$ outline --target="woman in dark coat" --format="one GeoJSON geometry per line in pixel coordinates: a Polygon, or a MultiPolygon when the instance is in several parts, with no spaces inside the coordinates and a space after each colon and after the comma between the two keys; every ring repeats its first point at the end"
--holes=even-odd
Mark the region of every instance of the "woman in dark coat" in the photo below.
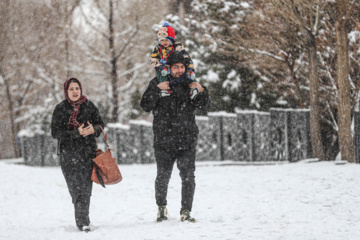
{"type": "Polygon", "coordinates": [[[90,199],[92,191],[92,185],[91,176],[93,165],[93,160],[96,155],[95,151],[97,147],[96,138],[102,133],[98,125],[103,128],[104,124],[96,106],[82,94],[82,87],[80,81],[75,78],[71,78],[65,81],[64,86],[65,99],[56,106],[52,116],[51,129],[52,137],[58,140],[58,147],[60,151],[60,165],[70,193],[75,210],[75,218],[78,228],[83,231],[90,231],[89,223],[90,225],[89,213],[90,199]]]}

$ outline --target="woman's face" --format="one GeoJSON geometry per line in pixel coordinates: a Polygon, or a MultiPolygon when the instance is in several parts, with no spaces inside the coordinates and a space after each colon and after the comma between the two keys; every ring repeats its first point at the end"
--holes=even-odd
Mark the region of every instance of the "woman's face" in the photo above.
{"type": "Polygon", "coordinates": [[[74,82],[71,82],[68,88],[68,95],[71,101],[75,101],[79,100],[79,99],[81,96],[81,92],[79,84],[74,82]]]}

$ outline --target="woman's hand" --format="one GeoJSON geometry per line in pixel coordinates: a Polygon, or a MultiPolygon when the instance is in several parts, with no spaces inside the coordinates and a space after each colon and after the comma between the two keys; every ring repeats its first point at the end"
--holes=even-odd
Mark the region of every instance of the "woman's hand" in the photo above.
{"type": "Polygon", "coordinates": [[[94,129],[92,124],[89,123],[89,120],[88,123],[87,121],[88,125],[85,129],[84,126],[84,124],[81,125],[78,129],[81,136],[85,137],[87,136],[95,133],[95,129],[94,129]]]}
{"type": "Polygon", "coordinates": [[[84,133],[83,137],[84,135],[84,137],[95,133],[95,128],[94,130],[92,123],[91,125],[89,121],[87,121],[88,125],[85,129],[84,127],[83,130],[85,130],[84,133]]]}
{"type": "Polygon", "coordinates": [[[83,136],[84,132],[84,127],[83,129],[84,125],[83,123],[78,129],[80,135],[83,136]]]}

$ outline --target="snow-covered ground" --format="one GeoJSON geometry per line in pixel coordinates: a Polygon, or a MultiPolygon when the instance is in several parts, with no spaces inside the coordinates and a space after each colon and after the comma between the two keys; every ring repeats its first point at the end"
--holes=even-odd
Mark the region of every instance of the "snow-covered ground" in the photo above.
{"type": "Polygon", "coordinates": [[[31,167],[0,161],[0,239],[8,240],[77,239],[122,239],[126,240],[179,239],[211,239],[300,240],[356,240],[360,238],[360,165],[354,164],[337,165],[333,162],[298,163],[263,166],[219,166],[219,162],[197,163],[196,178],[197,184],[192,214],[198,221],[194,223],[184,223],[179,220],[180,199],[180,180],[176,166],[169,187],[168,198],[169,222],[155,223],[157,209],[154,198],[154,181],[156,170],[155,164],[141,165],[119,165],[123,175],[123,182],[105,189],[94,184],[90,215],[94,231],[89,233],[79,232],[75,225],[71,200],[60,167],[31,167]]]}

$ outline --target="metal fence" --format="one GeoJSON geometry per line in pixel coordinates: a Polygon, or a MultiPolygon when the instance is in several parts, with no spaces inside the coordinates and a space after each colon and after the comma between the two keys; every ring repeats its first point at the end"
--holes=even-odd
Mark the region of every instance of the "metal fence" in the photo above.
{"type": "MultiPolygon", "coordinates": [[[[227,160],[240,161],[288,161],[292,162],[312,157],[309,126],[310,110],[283,109],[274,109],[269,112],[247,111],[240,111],[236,113],[216,112],[209,113],[208,116],[200,116],[196,117],[196,121],[199,128],[199,134],[197,148],[197,161],[227,160]]],[[[107,124],[107,130],[110,146],[115,149],[114,155],[119,164],[144,163],[151,163],[155,161],[153,146],[153,137],[152,124],[144,121],[130,121],[130,125],[116,124],[107,124]]],[[[26,164],[30,165],[47,166],[58,165],[59,161],[56,151],[56,141],[49,136],[45,135],[38,135],[36,136],[23,138],[23,155],[26,164]]]]}

